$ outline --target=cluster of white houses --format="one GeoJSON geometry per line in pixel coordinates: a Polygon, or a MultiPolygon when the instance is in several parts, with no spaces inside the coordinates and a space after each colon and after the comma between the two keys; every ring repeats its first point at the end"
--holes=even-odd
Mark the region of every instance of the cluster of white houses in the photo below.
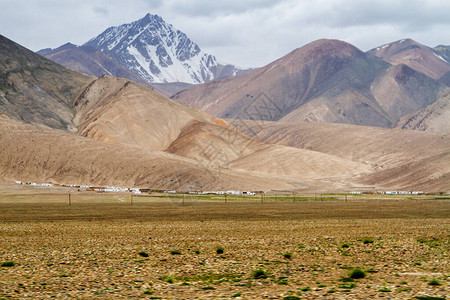
{"type": "MultiPolygon", "coordinates": [[[[47,187],[59,186],[62,187],[68,187],[86,190],[86,191],[105,192],[131,192],[135,194],[140,194],[144,192],[151,192],[155,191],[167,193],[180,193],[180,191],[168,190],[163,191],[159,190],[145,189],[139,188],[117,187],[112,186],[110,187],[99,187],[83,185],[74,185],[70,184],[66,185],[53,184],[49,183],[42,183],[28,182],[14,181],[16,184],[47,187]]],[[[426,194],[422,191],[373,191],[369,192],[359,191],[351,191],[350,194],[375,194],[398,195],[417,195],[426,194]]],[[[231,190],[226,191],[210,191],[194,192],[190,192],[190,194],[203,194],[201,195],[210,194],[222,195],[226,194],[230,195],[251,196],[256,195],[256,193],[264,193],[262,192],[240,191],[231,190]]]]}
{"type": "Polygon", "coordinates": [[[426,194],[422,191],[381,191],[369,192],[355,191],[351,191],[350,194],[377,194],[396,195],[419,195],[426,194]]]}

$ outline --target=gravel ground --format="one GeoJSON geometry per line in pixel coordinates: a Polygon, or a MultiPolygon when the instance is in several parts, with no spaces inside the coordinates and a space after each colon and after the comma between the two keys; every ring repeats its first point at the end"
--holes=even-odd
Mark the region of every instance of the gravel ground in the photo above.
{"type": "Polygon", "coordinates": [[[166,204],[139,204],[131,207],[117,204],[82,204],[70,206],[47,204],[0,204],[0,263],[13,261],[15,265],[0,267],[0,299],[135,299],[344,299],[412,299],[417,296],[444,297],[450,293],[449,281],[450,269],[449,263],[450,201],[389,201],[380,202],[362,201],[350,203],[327,202],[321,203],[238,203],[196,204],[187,208],[166,204]],[[357,267],[364,271],[365,278],[349,280],[349,274],[357,267]],[[261,278],[255,278],[253,271],[262,270],[261,278]],[[217,253],[218,246],[223,247],[223,253],[217,253]]]}

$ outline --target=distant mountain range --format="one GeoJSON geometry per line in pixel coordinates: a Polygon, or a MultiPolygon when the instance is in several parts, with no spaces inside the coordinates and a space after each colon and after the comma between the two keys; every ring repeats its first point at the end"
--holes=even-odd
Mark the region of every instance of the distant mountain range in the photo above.
{"type": "Polygon", "coordinates": [[[439,79],[449,73],[450,65],[446,60],[446,47],[438,47],[436,51],[411,40],[406,40],[383,46],[366,53],[345,42],[334,40],[318,40],[293,51],[287,55],[266,66],[239,77],[220,80],[198,85],[174,95],[173,99],[205,111],[215,116],[223,118],[254,119],[295,122],[301,121],[343,123],[383,127],[394,127],[402,116],[414,113],[428,106],[444,95],[448,87],[439,79]]]}
{"type": "Polygon", "coordinates": [[[204,52],[182,32],[164,21],[160,16],[148,14],[143,18],[131,23],[109,28],[99,35],[93,38],[80,47],[69,43],[55,49],[41,49],[38,53],[60,64],[89,75],[100,76],[105,74],[123,77],[146,84],[180,82],[194,84],[202,83],[216,79],[230,77],[247,71],[231,65],[224,65],[219,63],[215,57],[204,52]]]}

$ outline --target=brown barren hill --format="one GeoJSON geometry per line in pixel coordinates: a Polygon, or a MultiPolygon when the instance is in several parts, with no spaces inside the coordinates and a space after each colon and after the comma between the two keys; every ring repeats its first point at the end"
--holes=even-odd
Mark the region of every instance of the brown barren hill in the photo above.
{"type": "Polygon", "coordinates": [[[394,65],[404,64],[415,70],[423,73],[434,79],[440,79],[445,73],[450,72],[450,63],[446,58],[445,54],[440,52],[446,51],[445,46],[437,47],[434,49],[423,45],[411,39],[403,39],[398,41],[383,45],[367,52],[370,54],[380,58],[394,65]]]}
{"type": "Polygon", "coordinates": [[[196,86],[176,94],[171,98],[222,118],[231,118],[294,122],[298,121],[342,123],[383,127],[393,127],[400,117],[423,108],[439,98],[446,86],[439,82],[407,67],[395,68],[377,57],[368,54],[345,42],[334,40],[318,40],[293,51],[287,55],[264,67],[239,77],[216,81],[196,86]]]}
{"type": "Polygon", "coordinates": [[[13,118],[28,123],[45,125],[54,128],[70,131],[76,130],[72,120],[74,116],[72,109],[72,101],[83,85],[89,82],[92,78],[59,65],[27,49],[0,35],[0,112],[13,118]]]}
{"type": "Polygon", "coordinates": [[[74,102],[74,106],[77,113],[74,122],[78,127],[80,135],[107,141],[133,145],[152,150],[165,150],[177,138],[184,127],[195,121],[202,122],[216,123],[214,118],[204,113],[173,101],[157,93],[150,88],[125,79],[109,76],[104,76],[94,81],[81,92],[74,102]]]}
{"type": "Polygon", "coordinates": [[[374,170],[360,177],[360,183],[369,188],[422,189],[428,191],[450,191],[450,135],[446,133],[436,133],[394,129],[388,129],[340,124],[293,123],[275,122],[240,121],[230,121],[241,131],[262,142],[283,145],[316,151],[372,166],[374,170]]]}
{"type": "Polygon", "coordinates": [[[414,114],[403,117],[399,122],[396,127],[404,129],[408,129],[425,131],[440,132],[450,132],[450,93],[449,93],[436,101],[425,108],[414,114]]]}
{"type": "MultiPolygon", "coordinates": [[[[317,186],[326,186],[319,180],[323,179],[340,182],[345,178],[355,177],[362,172],[368,172],[371,167],[343,159],[311,151],[273,145],[267,145],[247,137],[226,122],[184,105],[177,103],[157,94],[147,87],[141,86],[127,80],[108,76],[104,76],[95,81],[82,92],[74,104],[78,112],[74,122],[79,126],[81,135],[109,142],[137,146],[144,149],[164,151],[192,159],[205,168],[218,168],[222,170],[237,171],[249,177],[273,178],[278,177],[281,181],[294,183],[290,188],[317,186]],[[310,183],[312,173],[319,183],[310,183]]],[[[269,185],[270,189],[275,188],[269,185]]]]}
{"type": "Polygon", "coordinates": [[[0,117],[0,177],[8,181],[14,180],[71,184],[103,185],[147,187],[165,189],[185,190],[185,191],[227,188],[241,190],[289,189],[291,185],[275,177],[264,177],[250,176],[245,173],[228,170],[219,171],[207,168],[196,161],[168,153],[157,151],[152,151],[133,146],[99,141],[43,127],[30,125],[15,121],[7,117],[0,117]]]}

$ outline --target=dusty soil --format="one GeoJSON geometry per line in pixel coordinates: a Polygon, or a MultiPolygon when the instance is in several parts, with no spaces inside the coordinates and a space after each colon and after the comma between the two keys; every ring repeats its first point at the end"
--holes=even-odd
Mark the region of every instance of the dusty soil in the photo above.
{"type": "Polygon", "coordinates": [[[3,197],[0,206],[0,262],[13,261],[16,265],[9,267],[0,267],[0,298],[23,299],[69,298],[78,299],[122,299],[126,298],[161,299],[211,299],[215,298],[256,299],[282,299],[289,295],[307,299],[372,299],[376,298],[409,299],[421,295],[443,297],[450,293],[449,280],[449,255],[450,201],[444,197],[437,199],[352,199],[348,201],[254,202],[197,202],[190,197],[183,207],[178,201],[152,202],[144,198],[136,198],[133,206],[113,196],[94,203],[76,198],[71,207],[63,200],[43,203],[7,202],[3,197]],[[366,278],[344,281],[355,266],[365,270],[366,278]],[[251,273],[258,269],[263,270],[268,278],[254,278],[251,273]],[[225,250],[221,255],[215,251],[220,245],[225,250]],[[434,278],[439,285],[429,285],[434,278]],[[140,256],[144,251],[149,257],[140,256]]]}

